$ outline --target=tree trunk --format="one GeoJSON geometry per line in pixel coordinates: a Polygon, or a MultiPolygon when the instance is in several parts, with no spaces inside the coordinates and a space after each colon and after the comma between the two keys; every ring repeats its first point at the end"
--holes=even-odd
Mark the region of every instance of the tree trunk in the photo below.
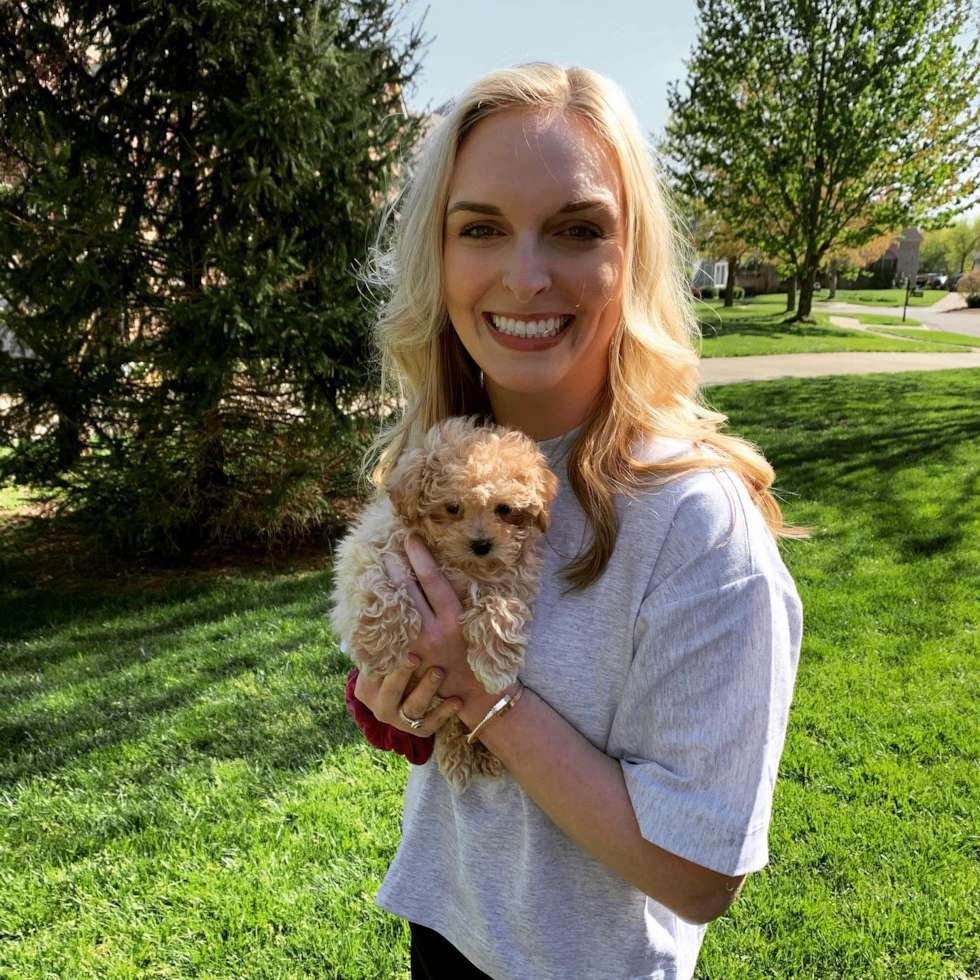
{"type": "Polygon", "coordinates": [[[795,311],[796,305],[796,276],[789,278],[788,284],[787,301],[786,312],[791,313],[795,311]]]}
{"type": "Polygon", "coordinates": [[[737,283],[738,261],[737,257],[733,256],[728,256],[728,275],[725,292],[724,303],[724,307],[732,307],[734,304],[734,293],[737,283]]]}
{"type": "Polygon", "coordinates": [[[800,295],[798,310],[794,319],[798,321],[811,319],[814,285],[818,268],[819,259],[815,257],[809,260],[802,271],[800,295]]]}
{"type": "Polygon", "coordinates": [[[836,296],[838,269],[837,262],[832,260],[830,266],[829,276],[830,278],[828,299],[833,300],[836,296]]]}

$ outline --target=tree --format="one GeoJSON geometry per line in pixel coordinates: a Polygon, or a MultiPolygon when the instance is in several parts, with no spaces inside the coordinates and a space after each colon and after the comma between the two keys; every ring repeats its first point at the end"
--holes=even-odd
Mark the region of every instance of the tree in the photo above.
{"type": "Polygon", "coordinates": [[[417,30],[396,36],[392,0],[221,0],[131,0],[102,5],[75,0],[0,1],[0,159],[12,162],[15,175],[0,215],[0,294],[9,304],[0,326],[35,355],[0,354],[0,387],[14,403],[0,420],[0,438],[14,450],[0,462],[0,476],[50,492],[67,508],[130,549],[173,550],[214,538],[299,533],[332,515],[331,497],[353,493],[352,466],[364,441],[373,388],[367,375],[369,315],[352,271],[364,255],[390,175],[419,124],[402,110],[401,91],[414,74],[421,40],[417,30]]]}
{"type": "Polygon", "coordinates": [[[947,227],[926,233],[920,253],[919,269],[951,275],[972,269],[975,258],[980,250],[980,217],[972,219],[964,218],[947,227]]]}
{"type": "Polygon", "coordinates": [[[826,274],[829,280],[829,299],[836,297],[837,279],[840,274],[856,277],[885,254],[891,246],[897,242],[897,236],[889,231],[859,247],[838,246],[827,251],[825,258],[827,265],[826,274]]]}
{"type": "Polygon", "coordinates": [[[969,0],[913,0],[901,6],[843,0],[699,0],[699,37],[688,66],[687,93],[674,82],[667,96],[671,113],[664,140],[672,172],[711,208],[718,208],[737,235],[769,254],[796,260],[802,288],[797,318],[810,316],[814,277],[826,254],[836,248],[857,248],[887,232],[944,222],[969,207],[979,184],[968,174],[980,144],[980,118],[972,105],[980,91],[980,60],[977,41],[963,51],[954,40],[969,14],[969,0]]]}

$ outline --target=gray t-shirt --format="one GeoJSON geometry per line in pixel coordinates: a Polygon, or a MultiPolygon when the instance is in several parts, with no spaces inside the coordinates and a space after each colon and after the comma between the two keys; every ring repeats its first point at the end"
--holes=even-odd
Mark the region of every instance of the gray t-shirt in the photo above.
{"type": "MultiPolygon", "coordinates": [[[[544,569],[521,680],[600,750],[620,761],[642,837],[682,857],[725,874],[738,875],[764,868],[774,783],[783,745],[801,641],[803,608],[768,528],[739,479],[728,472],[692,471],[670,485],[616,501],[620,535],[604,575],[585,591],[563,596],[560,570],[587,540],[584,516],[567,482],[563,457],[573,433],[541,444],[561,484],[545,543],[544,569]]],[[[402,841],[375,901],[385,910],[440,932],[472,963],[495,980],[688,980],[693,974],[705,927],[689,924],[601,864],[566,836],[509,776],[472,779],[463,795],[454,796],[433,760],[411,771],[405,798],[402,841]]],[[[663,459],[692,448],[670,440],[655,440],[640,458],[663,459]]]]}

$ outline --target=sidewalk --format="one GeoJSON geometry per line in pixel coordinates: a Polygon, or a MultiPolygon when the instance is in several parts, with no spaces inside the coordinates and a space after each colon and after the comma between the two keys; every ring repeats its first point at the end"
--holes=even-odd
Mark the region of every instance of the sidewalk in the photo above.
{"type": "MultiPolygon", "coordinates": [[[[940,330],[971,335],[980,338],[980,309],[967,309],[963,295],[956,293],[949,293],[930,307],[908,306],[906,317],[940,330]]],[[[826,313],[845,312],[855,313],[882,314],[901,318],[903,314],[903,307],[889,307],[855,304],[834,301],[814,303],[813,310],[826,313]]]]}
{"type": "Polygon", "coordinates": [[[851,374],[893,373],[899,372],[966,368],[980,368],[980,353],[932,352],[835,352],[717,358],[705,358],[700,363],[703,386],[798,377],[814,377],[851,374]]]}

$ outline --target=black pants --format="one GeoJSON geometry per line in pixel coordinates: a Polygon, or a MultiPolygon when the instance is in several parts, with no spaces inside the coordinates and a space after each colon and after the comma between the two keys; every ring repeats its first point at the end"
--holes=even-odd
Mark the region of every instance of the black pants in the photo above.
{"type": "Polygon", "coordinates": [[[411,936],[411,980],[493,980],[489,976],[474,967],[460,952],[438,933],[426,927],[410,922],[411,936]]]}

